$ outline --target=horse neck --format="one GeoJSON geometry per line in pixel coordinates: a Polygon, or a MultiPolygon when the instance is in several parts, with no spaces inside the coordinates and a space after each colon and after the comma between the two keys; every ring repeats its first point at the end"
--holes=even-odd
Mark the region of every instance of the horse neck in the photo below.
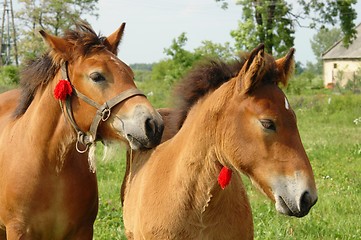
{"type": "MultiPolygon", "coordinates": [[[[210,160],[210,162],[218,162],[219,165],[224,162],[221,156],[219,153],[223,143],[219,133],[217,129],[219,129],[219,125],[222,125],[221,119],[224,118],[224,110],[227,103],[232,97],[234,93],[233,89],[236,82],[231,80],[231,81],[225,83],[217,89],[204,97],[193,106],[189,112],[182,127],[172,140],[175,142],[181,142],[182,145],[178,145],[174,144],[176,147],[183,146],[184,156],[189,156],[186,161],[199,162],[195,157],[198,156],[203,156],[200,158],[206,158],[210,160]]],[[[201,164],[203,164],[201,160],[201,164]]]]}
{"type": "Polygon", "coordinates": [[[218,140],[216,135],[219,115],[222,114],[223,105],[233,92],[228,90],[232,83],[226,83],[212,93],[205,97],[194,106],[189,113],[186,120],[178,133],[169,143],[175,147],[175,151],[178,152],[178,156],[176,157],[177,179],[182,179],[183,184],[182,188],[183,192],[178,193],[184,196],[189,195],[192,201],[194,201],[195,207],[201,211],[205,211],[211,200],[214,201],[220,201],[227,195],[219,194],[221,190],[218,184],[217,179],[222,166],[221,162],[223,162],[219,153],[219,145],[221,144],[218,140]]]}
{"type": "MultiPolygon", "coordinates": [[[[53,80],[46,85],[38,89],[31,104],[23,116],[18,119],[19,124],[26,124],[26,134],[31,144],[38,147],[33,151],[43,151],[43,154],[48,154],[43,158],[52,159],[67,158],[66,154],[74,154],[76,139],[76,134],[68,122],[65,118],[60,105],[53,95],[53,90],[57,82],[58,81],[53,80]]],[[[60,74],[58,74],[54,79],[60,79],[60,74]]]]}

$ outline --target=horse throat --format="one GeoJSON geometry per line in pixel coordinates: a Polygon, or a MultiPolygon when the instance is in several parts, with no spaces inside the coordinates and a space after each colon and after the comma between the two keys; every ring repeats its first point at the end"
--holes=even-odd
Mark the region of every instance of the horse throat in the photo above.
{"type": "MultiPolygon", "coordinates": [[[[207,212],[209,205],[216,195],[222,190],[217,179],[222,167],[217,158],[212,146],[214,145],[198,134],[196,130],[192,130],[193,134],[188,134],[188,139],[180,145],[177,143],[173,144],[176,146],[183,146],[179,156],[181,158],[177,160],[177,174],[176,179],[181,182],[181,191],[179,191],[179,197],[183,200],[186,205],[191,205],[198,213],[199,220],[201,224],[205,224],[203,221],[203,217],[207,212]],[[209,142],[211,145],[207,146],[209,142]]],[[[183,130],[185,134],[188,132],[186,128],[180,131],[181,135],[183,130]]],[[[187,125],[182,126],[187,128],[187,125]]]]}
{"type": "Polygon", "coordinates": [[[175,141],[174,146],[183,146],[179,156],[183,159],[178,159],[177,163],[179,164],[178,169],[182,169],[178,178],[184,181],[184,192],[179,194],[190,196],[188,200],[199,213],[200,221],[206,225],[207,221],[212,222],[208,215],[208,211],[209,207],[216,208],[220,207],[217,203],[222,203],[230,191],[227,186],[230,182],[232,169],[224,168],[225,161],[220,153],[220,144],[219,135],[217,135],[218,121],[222,115],[225,104],[234,92],[228,90],[227,86],[231,86],[232,83],[225,83],[225,84],[199,101],[190,111],[182,127],[172,141],[175,141]],[[218,181],[221,176],[222,184],[218,181]],[[223,97],[225,92],[227,97],[223,97]]]}
{"type": "Polygon", "coordinates": [[[76,134],[67,121],[57,100],[55,100],[52,94],[52,90],[50,85],[38,90],[38,91],[29,107],[22,117],[18,119],[19,124],[26,124],[28,130],[24,137],[25,141],[30,142],[34,147],[32,151],[37,151],[39,156],[49,161],[49,164],[54,165],[57,172],[61,171],[65,163],[65,159],[69,159],[69,154],[74,154],[76,139],[76,134]],[[37,138],[33,138],[32,136],[37,136],[37,138]]]}

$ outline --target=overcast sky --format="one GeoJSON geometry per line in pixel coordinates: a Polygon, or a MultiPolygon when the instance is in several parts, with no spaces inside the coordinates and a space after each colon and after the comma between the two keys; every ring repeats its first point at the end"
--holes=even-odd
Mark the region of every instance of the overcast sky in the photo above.
{"type": "MultiPolygon", "coordinates": [[[[173,39],[178,37],[184,31],[188,39],[186,49],[191,50],[200,46],[203,40],[211,40],[212,42],[219,43],[229,42],[233,45],[234,41],[230,35],[230,31],[236,29],[238,22],[241,18],[241,7],[234,4],[234,1],[229,1],[230,4],[228,10],[222,10],[219,4],[212,0],[184,0],[180,1],[168,0],[99,0],[99,15],[98,19],[92,18],[87,18],[95,30],[105,35],[109,35],[120,26],[122,22],[126,22],[125,34],[119,49],[119,57],[128,64],[137,63],[153,63],[165,58],[164,49],[170,46],[173,39]]],[[[314,61],[315,59],[310,44],[310,40],[316,32],[296,26],[295,44],[296,52],[296,61],[300,61],[304,64],[308,61],[314,61]]],[[[360,23],[361,19],[361,4],[359,1],[356,6],[358,14],[356,24],[360,23]]],[[[299,7],[294,7],[294,10],[301,11],[299,7]]]]}

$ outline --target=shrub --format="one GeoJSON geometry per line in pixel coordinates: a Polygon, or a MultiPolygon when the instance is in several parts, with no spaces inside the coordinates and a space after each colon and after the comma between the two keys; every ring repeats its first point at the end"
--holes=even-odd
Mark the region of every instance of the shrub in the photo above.
{"type": "Polygon", "coordinates": [[[286,92],[289,94],[300,95],[304,94],[309,93],[309,94],[313,92],[312,90],[315,90],[324,89],[323,83],[322,76],[318,74],[316,74],[311,71],[305,70],[307,71],[304,71],[300,74],[296,75],[292,78],[290,80],[286,89],[286,92]]]}
{"type": "Polygon", "coordinates": [[[20,78],[20,74],[19,67],[12,65],[9,65],[1,67],[0,74],[0,81],[2,85],[15,85],[19,84],[20,78]]]}

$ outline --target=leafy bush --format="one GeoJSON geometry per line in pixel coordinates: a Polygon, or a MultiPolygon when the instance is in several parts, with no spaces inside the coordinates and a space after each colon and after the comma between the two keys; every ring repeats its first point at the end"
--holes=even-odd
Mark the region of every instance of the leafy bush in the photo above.
{"type": "Polygon", "coordinates": [[[352,80],[349,80],[345,86],[345,89],[351,91],[355,93],[360,93],[361,91],[361,68],[357,68],[359,69],[353,74],[352,80]]]}
{"type": "Polygon", "coordinates": [[[290,79],[288,86],[287,85],[286,91],[288,94],[301,95],[307,93],[312,93],[312,90],[319,89],[324,89],[323,83],[322,76],[314,73],[315,72],[309,71],[303,71],[301,74],[297,75],[290,79]]]}
{"type": "Polygon", "coordinates": [[[134,72],[135,78],[134,80],[138,82],[143,82],[149,80],[151,77],[151,71],[147,70],[133,70],[134,72]]]}
{"type": "Polygon", "coordinates": [[[0,72],[0,81],[2,85],[15,85],[19,84],[20,78],[20,74],[19,67],[17,67],[12,65],[9,65],[1,67],[0,72]]]}

